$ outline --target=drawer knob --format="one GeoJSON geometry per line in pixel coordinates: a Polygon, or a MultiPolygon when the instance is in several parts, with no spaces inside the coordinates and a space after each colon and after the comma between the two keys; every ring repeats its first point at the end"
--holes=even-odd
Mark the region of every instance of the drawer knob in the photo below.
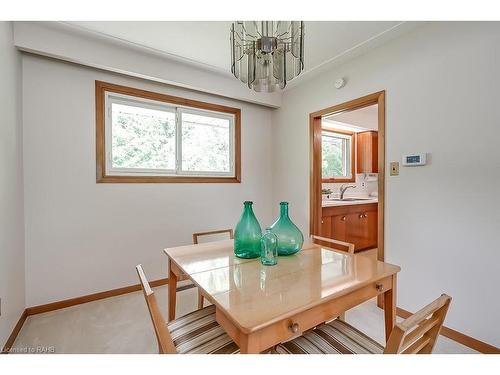
{"type": "Polygon", "coordinates": [[[299,324],[297,323],[291,323],[288,328],[291,332],[296,333],[299,331],[299,324]]]}
{"type": "Polygon", "coordinates": [[[341,220],[344,221],[346,220],[346,216],[342,216],[341,220]]]}
{"type": "Polygon", "coordinates": [[[376,284],[376,290],[380,292],[383,292],[384,290],[384,285],[382,284],[376,284]]]}

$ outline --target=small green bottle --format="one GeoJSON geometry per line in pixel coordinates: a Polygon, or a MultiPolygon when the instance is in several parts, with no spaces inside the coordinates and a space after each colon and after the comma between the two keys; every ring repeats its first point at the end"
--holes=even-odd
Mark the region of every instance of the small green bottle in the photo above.
{"type": "Polygon", "coordinates": [[[236,257],[243,258],[256,258],[260,256],[261,250],[261,244],[262,230],[255,216],[252,208],[253,202],[249,201],[244,201],[244,210],[240,219],[236,226],[234,236],[234,252],[236,257]]]}
{"type": "Polygon", "coordinates": [[[278,252],[277,247],[278,239],[276,235],[272,233],[270,228],[266,228],[266,233],[262,236],[261,241],[261,262],[263,265],[270,266],[277,264],[278,252]]]}

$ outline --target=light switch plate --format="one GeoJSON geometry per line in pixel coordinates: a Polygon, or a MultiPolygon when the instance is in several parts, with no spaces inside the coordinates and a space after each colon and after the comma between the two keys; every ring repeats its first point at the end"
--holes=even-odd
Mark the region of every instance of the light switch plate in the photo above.
{"type": "Polygon", "coordinates": [[[399,162],[391,162],[390,165],[390,176],[398,176],[399,174],[399,162]]]}

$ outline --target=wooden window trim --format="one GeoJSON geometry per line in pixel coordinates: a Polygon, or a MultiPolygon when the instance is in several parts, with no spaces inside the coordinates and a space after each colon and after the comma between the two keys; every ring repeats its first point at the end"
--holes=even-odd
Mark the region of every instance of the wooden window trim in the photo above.
{"type": "Polygon", "coordinates": [[[168,95],[95,80],[95,87],[96,109],[96,182],[100,183],[241,183],[241,109],[168,95]],[[105,92],[110,92],[163,102],[170,104],[190,107],[194,108],[226,113],[234,115],[234,169],[235,175],[230,177],[216,176],[188,176],[184,175],[168,176],[128,176],[106,175],[105,124],[105,92]]]}
{"type": "Polygon", "coordinates": [[[356,174],[355,176],[356,168],[356,133],[344,130],[338,130],[334,128],[322,128],[322,132],[328,132],[342,134],[351,136],[351,178],[334,178],[336,177],[328,178],[322,178],[322,183],[351,183],[356,181],[356,174]]]}

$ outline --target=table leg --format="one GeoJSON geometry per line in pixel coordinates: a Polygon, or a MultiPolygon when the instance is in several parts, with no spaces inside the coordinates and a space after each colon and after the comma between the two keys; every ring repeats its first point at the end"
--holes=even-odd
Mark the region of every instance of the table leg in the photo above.
{"type": "Polygon", "coordinates": [[[246,334],[240,331],[224,314],[221,310],[217,308],[216,311],[216,319],[219,324],[234,341],[240,348],[240,353],[245,354],[258,354],[261,352],[260,347],[259,336],[258,338],[259,333],[246,334]]]}
{"type": "Polygon", "coordinates": [[[169,258],[168,265],[169,269],[168,286],[168,320],[170,321],[175,319],[176,303],[177,280],[177,276],[173,270],[173,266],[169,258]]]}
{"type": "Polygon", "coordinates": [[[240,353],[243,354],[260,354],[260,350],[258,341],[253,338],[252,335],[243,335],[240,339],[240,353]]]}
{"type": "Polygon", "coordinates": [[[389,339],[389,337],[396,322],[396,306],[397,284],[397,279],[396,275],[392,275],[392,287],[384,293],[383,301],[384,305],[385,325],[385,331],[386,343],[389,339]]]}

